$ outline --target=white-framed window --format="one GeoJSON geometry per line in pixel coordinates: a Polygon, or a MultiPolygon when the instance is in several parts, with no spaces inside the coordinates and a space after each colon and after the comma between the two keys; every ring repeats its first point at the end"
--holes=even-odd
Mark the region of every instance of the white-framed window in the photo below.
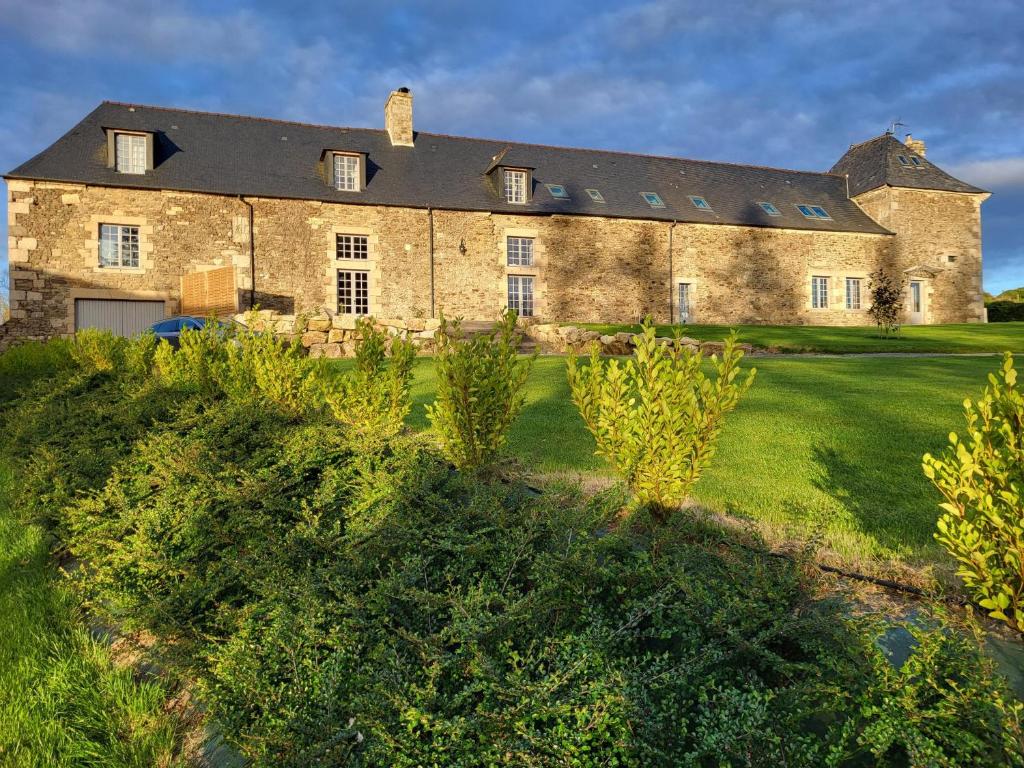
{"type": "Polygon", "coordinates": [[[759,206],[763,209],[765,213],[771,216],[780,216],[781,212],[773,203],[765,201],[759,202],[759,206]]]}
{"type": "Polygon", "coordinates": [[[713,209],[705,198],[700,196],[689,196],[690,200],[695,207],[701,210],[705,210],[709,211],[713,209]]]}
{"type": "Polygon", "coordinates": [[[811,276],[812,309],[827,309],[829,305],[829,278],[825,276],[811,276]]]}
{"type": "Polygon", "coordinates": [[[527,172],[522,170],[514,170],[506,169],[504,172],[504,192],[506,201],[510,203],[523,204],[527,203],[527,172]]]}
{"type": "Polygon", "coordinates": [[[599,190],[591,188],[585,189],[585,191],[593,201],[604,204],[605,200],[602,194],[599,190]]]}
{"type": "Polygon", "coordinates": [[[368,271],[348,270],[338,270],[337,279],[338,313],[352,315],[369,315],[369,275],[368,271]]]}
{"type": "Polygon", "coordinates": [[[524,237],[510,237],[507,238],[506,250],[507,251],[507,266],[533,266],[534,242],[534,238],[524,237]]]}
{"type": "Polygon", "coordinates": [[[101,224],[99,235],[99,266],[109,268],[139,268],[139,227],[110,224],[101,224]]]}
{"type": "Polygon", "coordinates": [[[814,219],[831,220],[831,217],[823,207],[804,204],[797,204],[796,206],[803,216],[810,219],[814,219]]]}
{"type": "Polygon", "coordinates": [[[354,155],[348,155],[335,153],[333,164],[333,180],[335,189],[342,191],[359,191],[359,157],[354,155]]]}
{"type": "Polygon", "coordinates": [[[905,155],[899,154],[901,155],[897,155],[897,159],[902,166],[907,167],[911,165],[908,159],[905,155]]]}
{"type": "Polygon", "coordinates": [[[846,309],[851,310],[857,310],[861,309],[861,292],[862,282],[861,278],[848,278],[846,280],[846,309]]]}
{"type": "Polygon", "coordinates": [[[128,174],[144,174],[146,170],[146,137],[142,135],[123,133],[115,133],[115,167],[118,172],[128,174]]]}
{"type": "Polygon", "coordinates": [[[364,260],[368,258],[368,236],[362,235],[336,234],[336,259],[357,259],[364,260]]]}
{"type": "Polygon", "coordinates": [[[562,199],[569,199],[569,195],[564,185],[556,184],[544,184],[553,198],[562,199]]]}
{"type": "Polygon", "coordinates": [[[640,194],[649,205],[653,208],[665,208],[665,204],[658,194],[653,192],[641,192],[640,194]]]}
{"type": "Polygon", "coordinates": [[[508,275],[508,308],[516,312],[519,317],[532,317],[534,310],[534,278],[530,276],[508,275]]]}
{"type": "Polygon", "coordinates": [[[915,155],[910,156],[910,160],[914,167],[919,168],[924,167],[923,163],[919,157],[915,155]]]}
{"type": "Polygon", "coordinates": [[[678,283],[678,313],[679,323],[686,323],[690,322],[692,315],[692,284],[688,283],[678,283]]]}

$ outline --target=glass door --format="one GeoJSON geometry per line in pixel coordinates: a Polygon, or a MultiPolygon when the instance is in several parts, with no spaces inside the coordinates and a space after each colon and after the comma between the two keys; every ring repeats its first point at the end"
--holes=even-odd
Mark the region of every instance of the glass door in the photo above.
{"type": "Polygon", "coordinates": [[[909,305],[910,324],[923,324],[924,320],[923,304],[922,281],[911,280],[910,285],[909,305]]]}

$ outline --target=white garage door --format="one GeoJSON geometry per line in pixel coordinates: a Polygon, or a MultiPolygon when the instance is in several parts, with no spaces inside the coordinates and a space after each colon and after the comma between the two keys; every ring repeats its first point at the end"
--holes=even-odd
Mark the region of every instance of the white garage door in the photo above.
{"type": "Polygon", "coordinates": [[[76,299],[75,304],[75,330],[90,328],[108,330],[119,336],[133,336],[146,330],[154,323],[165,317],[165,305],[163,301],[76,299]]]}

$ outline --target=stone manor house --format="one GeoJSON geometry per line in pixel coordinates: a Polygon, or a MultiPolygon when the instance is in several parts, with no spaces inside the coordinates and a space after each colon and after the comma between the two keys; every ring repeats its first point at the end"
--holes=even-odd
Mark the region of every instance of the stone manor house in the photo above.
{"type": "Polygon", "coordinates": [[[370,314],[380,318],[429,318],[441,312],[471,320],[493,319],[505,305],[544,321],[634,321],[650,313],[658,322],[867,325],[868,276],[880,266],[899,276],[905,287],[907,323],[982,322],[980,206],[989,193],[951,177],[926,158],[924,142],[886,134],[851,147],[827,174],[715,162],[456,137],[413,130],[413,95],[405,88],[392,92],[385,105],[384,130],[323,126],[256,118],[104,102],[47,149],[7,174],[12,319],[4,328],[11,337],[47,337],[99,326],[130,334],[181,310],[184,284],[214,273],[230,297],[223,310],[253,306],[289,313],[370,314]]]}

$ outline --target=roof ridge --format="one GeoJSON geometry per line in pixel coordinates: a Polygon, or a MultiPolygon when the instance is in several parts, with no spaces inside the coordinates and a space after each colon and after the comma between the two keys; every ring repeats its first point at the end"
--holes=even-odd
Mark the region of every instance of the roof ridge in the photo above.
{"type": "Polygon", "coordinates": [[[847,151],[860,147],[885,138],[892,138],[898,142],[894,135],[886,131],[885,133],[863,141],[854,144],[850,144],[847,151]]]}
{"type": "MultiPolygon", "coordinates": [[[[730,161],[701,159],[697,158],[598,148],[592,148],[538,143],[483,137],[476,137],[416,130],[414,134],[450,139],[580,152],[597,152],[615,155],[663,160],[678,161],[763,170],[802,175],[835,177],[842,179],[843,175],[827,171],[810,171],[730,161]]],[[[104,100],[102,104],[125,107],[149,109],[198,115],[233,118],[330,130],[351,131],[365,131],[384,133],[385,129],[347,126],[338,126],[250,115],[183,108],[104,100]]]]}

